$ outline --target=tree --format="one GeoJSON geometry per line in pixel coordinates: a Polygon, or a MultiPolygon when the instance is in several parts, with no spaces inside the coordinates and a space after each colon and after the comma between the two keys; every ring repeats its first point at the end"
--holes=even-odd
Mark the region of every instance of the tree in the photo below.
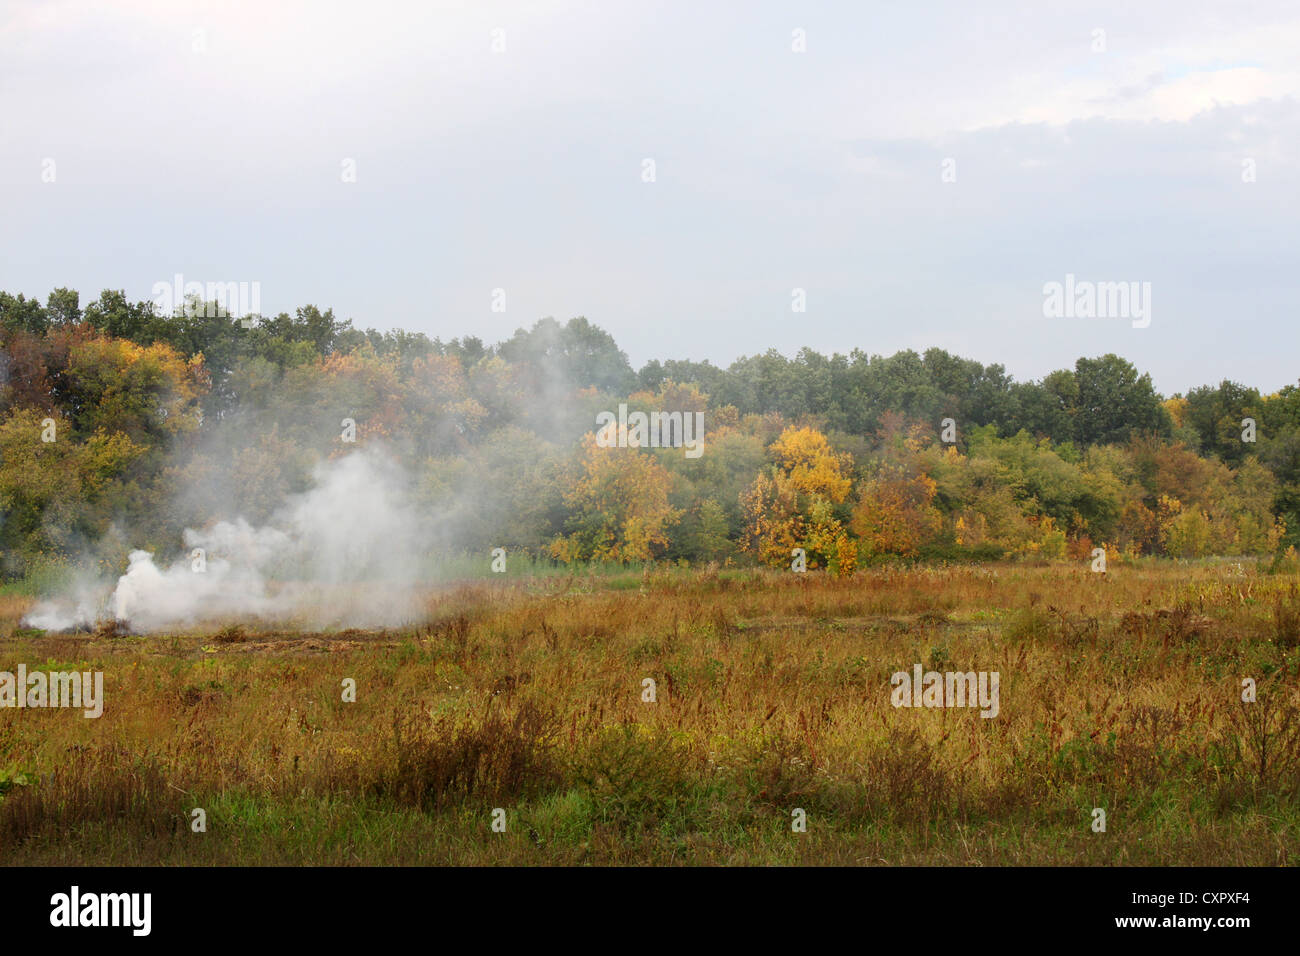
{"type": "Polygon", "coordinates": [[[883,469],[876,477],[864,483],[861,489],[859,502],[853,513],[850,529],[860,540],[867,555],[889,554],[915,557],[922,545],[930,542],[942,527],[942,516],[933,504],[937,486],[933,479],[923,473],[909,474],[901,467],[883,469]]]}
{"type": "Polygon", "coordinates": [[[1242,440],[1243,418],[1253,418],[1258,426],[1261,420],[1261,397],[1257,390],[1224,379],[1217,387],[1205,386],[1190,390],[1186,398],[1186,424],[1197,433],[1201,453],[1212,453],[1228,464],[1235,466],[1241,463],[1252,449],[1251,445],[1242,440]]]}
{"type": "Polygon", "coordinates": [[[851,480],[848,473],[853,465],[848,456],[834,452],[825,436],[815,429],[790,427],[770,446],[769,452],[796,492],[800,494],[824,497],[836,504],[843,502],[851,490],[851,480]]]}
{"type": "Polygon", "coordinates": [[[65,288],[58,288],[49,294],[46,306],[46,313],[51,324],[58,326],[68,326],[79,322],[81,318],[81,310],[79,306],[79,292],[65,288]]]}
{"type": "Polygon", "coordinates": [[[625,354],[617,346],[611,335],[582,317],[572,318],[564,325],[549,317],[536,322],[531,330],[518,329],[512,338],[498,346],[498,354],[507,361],[516,364],[529,364],[533,369],[539,386],[546,383],[558,385],[561,390],[590,387],[617,394],[625,394],[634,386],[635,378],[625,354]]]}
{"type": "Polygon", "coordinates": [[[119,432],[111,433],[101,427],[80,441],[74,439],[72,424],[60,414],[50,415],[36,409],[19,409],[0,422],[0,554],[4,554],[3,569],[8,574],[23,574],[39,563],[68,559],[104,534],[126,498],[128,472],[147,450],[119,432]],[[53,441],[46,441],[49,418],[53,417],[53,441]]]}
{"type": "Polygon", "coordinates": [[[773,470],[759,474],[740,499],[743,523],[741,549],[754,555],[760,563],[773,567],[789,566],[793,549],[800,546],[806,535],[806,522],[800,508],[797,492],[790,481],[778,471],[773,470]]]}
{"type": "Polygon", "coordinates": [[[84,311],[84,320],[103,335],[127,339],[141,345],[151,345],[160,325],[151,303],[143,301],[133,304],[127,301],[124,291],[103,290],[98,300],[89,304],[84,311]]]}
{"type": "Polygon", "coordinates": [[[37,299],[27,299],[21,294],[13,296],[5,292],[0,292],[0,329],[7,333],[25,332],[35,335],[44,335],[50,323],[45,309],[37,299]]]}
{"type": "Polygon", "coordinates": [[[1017,430],[1022,429],[1037,437],[1047,437],[1057,443],[1071,441],[1076,439],[1075,419],[1078,411],[1079,397],[1078,379],[1073,371],[1066,369],[1052,372],[1040,382],[1019,384],[1012,388],[1016,409],[1015,419],[1017,430]]]}
{"type": "Polygon", "coordinates": [[[690,516],[691,527],[686,539],[687,546],[694,556],[705,561],[717,561],[729,555],[733,550],[729,535],[730,530],[727,512],[715,498],[709,498],[699,503],[690,516]]]}
{"type": "Polygon", "coordinates": [[[1172,421],[1152,385],[1149,374],[1139,374],[1132,364],[1112,353],[1096,359],[1081,358],[1076,362],[1075,375],[1078,387],[1077,409],[1074,417],[1075,441],[1082,445],[1102,444],[1125,441],[1135,433],[1145,431],[1168,437],[1172,430],[1172,421]]]}
{"type": "Polygon", "coordinates": [[[97,337],[75,345],[70,351],[67,370],[68,400],[75,435],[85,437],[96,431],[123,432],[135,442],[156,448],[177,435],[196,431],[201,420],[200,401],[208,383],[201,356],[187,360],[170,347],[161,343],[145,347],[124,340],[97,337]]]}
{"type": "Polygon", "coordinates": [[[744,527],[742,547],[769,566],[789,565],[791,551],[798,546],[806,552],[809,569],[835,563],[842,574],[853,571],[853,556],[842,521],[833,506],[844,502],[852,486],[848,472],[853,466],[848,456],[834,452],[825,436],[814,429],[788,427],[768,449],[774,463],[767,472],[761,472],[741,498],[744,527]]]}
{"type": "Polygon", "coordinates": [[[571,512],[568,534],[552,541],[551,554],[564,562],[595,560],[600,561],[627,562],[648,560],[667,544],[667,529],[680,518],[680,513],[669,505],[668,495],[671,476],[652,455],[635,448],[599,447],[594,433],[589,433],[581,440],[579,461],[569,474],[564,500],[571,512]]]}

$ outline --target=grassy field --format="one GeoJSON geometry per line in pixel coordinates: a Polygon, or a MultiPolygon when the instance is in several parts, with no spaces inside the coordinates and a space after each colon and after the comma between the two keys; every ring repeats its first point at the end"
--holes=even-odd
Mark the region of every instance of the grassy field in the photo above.
{"type": "Polygon", "coordinates": [[[12,864],[1131,864],[1272,865],[1300,863],[1300,596],[1295,575],[1265,575],[1247,566],[1161,564],[1112,568],[1105,576],[1071,565],[869,569],[847,579],[756,571],[685,571],[474,582],[429,594],[429,620],[397,630],[316,633],[231,624],[197,633],[43,635],[17,626],[30,597],[0,594],[0,670],[103,670],[107,705],[99,720],[64,709],[0,709],[0,860],[12,864]],[[890,675],[917,666],[940,671],[998,671],[1001,710],[990,720],[969,708],[894,708],[890,675]],[[1257,681],[1257,701],[1242,702],[1242,679],[1257,681]],[[193,832],[193,809],[206,811],[206,832],[193,832]],[[1106,832],[1094,832],[1094,807],[1106,811],[1106,832]],[[795,808],[806,813],[806,833],[792,830],[795,808]],[[492,830],[494,808],[504,810],[505,833],[492,830]],[[356,681],[356,702],[344,701],[344,680],[356,681]],[[655,681],[655,702],[644,701],[646,677],[655,681]]]}

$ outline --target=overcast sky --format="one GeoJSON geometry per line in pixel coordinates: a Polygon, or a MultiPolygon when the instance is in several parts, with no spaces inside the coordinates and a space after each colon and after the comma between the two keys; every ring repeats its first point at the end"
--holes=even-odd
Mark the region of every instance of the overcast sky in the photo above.
{"type": "Polygon", "coordinates": [[[771,348],[880,353],[939,346],[1033,379],[1084,356],[1116,351],[1150,372],[1164,394],[1230,377],[1271,391],[1300,379],[1300,5],[1293,2],[836,2],[348,2],[83,2],[0,0],[0,289],[43,297],[57,285],[80,289],[84,303],[109,287],[146,300],[160,280],[258,281],[267,315],[312,302],[365,326],[498,340],[544,316],[584,316],[612,333],[637,367],[650,358],[732,359],[771,348]],[[1151,282],[1151,324],[1139,329],[1126,319],[1044,318],[1044,285],[1073,273],[1078,280],[1151,282]],[[792,312],[792,289],[806,289],[806,312],[792,312]],[[505,312],[491,311],[496,288],[505,289],[505,312]],[[355,182],[344,182],[344,160],[355,162],[355,182]]]}

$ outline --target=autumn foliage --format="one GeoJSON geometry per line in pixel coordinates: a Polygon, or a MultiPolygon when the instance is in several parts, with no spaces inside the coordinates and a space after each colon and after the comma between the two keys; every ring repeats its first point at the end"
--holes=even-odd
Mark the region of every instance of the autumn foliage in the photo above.
{"type": "Polygon", "coordinates": [[[1099,546],[1116,558],[1282,555],[1300,542],[1300,388],[1268,395],[1228,382],[1165,399],[1129,364],[1115,355],[1086,359],[1031,384],[938,350],[885,357],[762,354],[721,369],[699,362],[655,361],[634,373],[609,335],[583,319],[542,321],[491,348],[474,338],[443,342],[404,332],[360,331],[313,306],[246,325],[181,312],[167,318],[108,291],[82,311],[76,293],[56,289],[48,305],[0,292],[0,572],[11,579],[87,556],[118,567],[130,547],[174,551],[184,530],[218,519],[215,503],[254,522],[263,521],[291,494],[308,488],[318,461],[375,445],[402,463],[414,498],[439,516],[442,536],[429,551],[485,554],[500,546],[550,562],[750,563],[847,575],[865,564],[887,561],[987,559],[1082,560],[1099,546]],[[594,433],[597,418],[624,403],[639,411],[705,417],[700,455],[678,447],[601,447],[594,433]]]}

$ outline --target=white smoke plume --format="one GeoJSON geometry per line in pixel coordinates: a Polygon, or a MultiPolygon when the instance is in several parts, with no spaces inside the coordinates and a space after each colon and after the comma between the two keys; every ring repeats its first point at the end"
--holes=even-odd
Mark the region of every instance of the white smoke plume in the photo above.
{"type": "Polygon", "coordinates": [[[146,550],[131,551],[128,570],[111,589],[81,586],[62,599],[41,604],[24,619],[25,625],[59,631],[114,620],[135,631],[148,632],[246,620],[291,622],[319,626],[375,627],[399,625],[419,618],[422,606],[418,589],[425,577],[432,523],[410,503],[401,469],[381,453],[365,450],[317,465],[311,490],[288,499],[264,527],[254,527],[241,518],[219,521],[205,530],[187,529],[184,534],[185,555],[163,568],[146,550]]]}

